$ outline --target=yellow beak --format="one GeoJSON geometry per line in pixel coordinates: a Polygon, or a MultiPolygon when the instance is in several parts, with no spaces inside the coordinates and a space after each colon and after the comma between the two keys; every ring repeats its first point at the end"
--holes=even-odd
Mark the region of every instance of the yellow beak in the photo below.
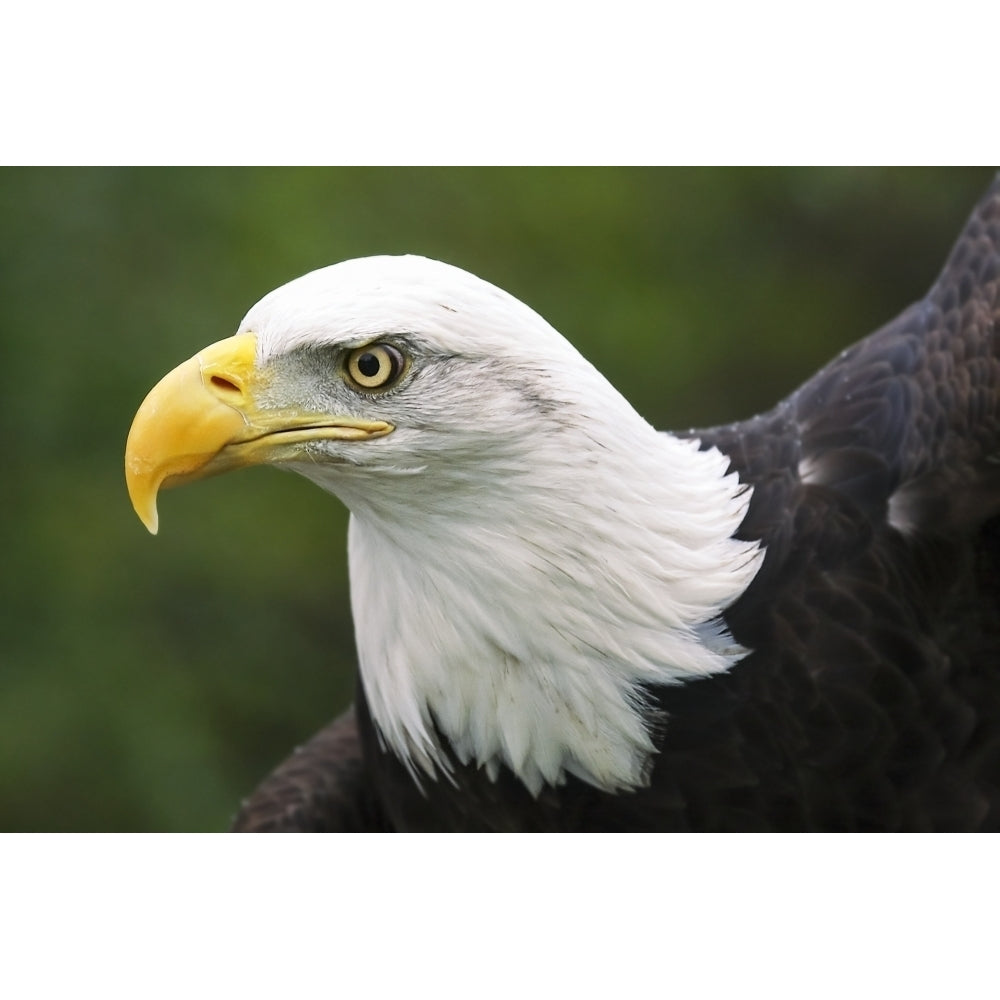
{"type": "Polygon", "coordinates": [[[245,466],[286,461],[302,453],[302,444],[319,439],[359,441],[388,434],[394,427],[385,422],[258,407],[258,397],[264,378],[255,365],[256,337],[252,334],[241,334],[209,346],[165,376],[146,397],[135,416],[128,437],[125,456],[125,473],[129,495],[137,515],[151,533],[157,533],[158,521],[156,502],[159,490],[245,466]]]}

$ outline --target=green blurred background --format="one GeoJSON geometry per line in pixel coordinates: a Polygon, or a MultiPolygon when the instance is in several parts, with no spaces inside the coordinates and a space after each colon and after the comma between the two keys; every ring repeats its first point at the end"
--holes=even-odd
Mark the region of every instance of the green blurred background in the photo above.
{"type": "Polygon", "coordinates": [[[0,627],[0,830],[219,830],[263,774],[349,701],[353,656],[345,557],[346,514],[334,499],[289,474],[257,468],[161,496],[161,535],[150,538],[131,512],[123,484],[122,450],[132,415],[147,390],[170,368],[206,344],[228,335],[259,296],[303,272],[347,257],[411,251],[447,260],[497,283],[534,307],[582,349],[655,425],[666,428],[725,422],[765,409],[842,347],[890,318],[929,286],[970,209],[992,178],[989,169],[160,169],[0,170],[0,412],[2,416],[0,627]]]}

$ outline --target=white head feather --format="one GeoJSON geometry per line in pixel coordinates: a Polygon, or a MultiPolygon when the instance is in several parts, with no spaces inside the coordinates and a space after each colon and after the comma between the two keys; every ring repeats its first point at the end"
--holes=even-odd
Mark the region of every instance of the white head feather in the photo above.
{"type": "Polygon", "coordinates": [[[570,344],[537,314],[507,293],[459,269],[419,257],[377,257],[345,262],[306,275],[269,294],[250,310],[240,329],[258,335],[258,364],[279,366],[297,351],[395,340],[413,355],[410,370],[398,387],[382,395],[353,394],[332,371],[329,399],[315,386],[303,390],[303,401],[393,423],[393,434],[363,443],[324,442],[295,469],[342,499],[352,512],[349,546],[352,603],[364,689],[382,738],[409,766],[433,774],[447,766],[434,726],[460,760],[482,766],[494,777],[505,764],[535,793],[571,773],[607,791],[638,787],[646,780],[654,750],[643,686],[678,683],[726,670],[745,653],[721,628],[717,617],[748,587],[763,557],[755,544],[733,540],[750,498],[720,453],[654,430],[570,344]]]}

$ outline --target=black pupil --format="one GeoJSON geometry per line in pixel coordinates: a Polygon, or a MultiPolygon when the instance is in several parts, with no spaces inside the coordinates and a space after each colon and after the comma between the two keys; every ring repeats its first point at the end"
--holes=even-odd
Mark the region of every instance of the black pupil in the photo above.
{"type": "Polygon", "coordinates": [[[357,366],[360,373],[367,378],[372,378],[379,374],[382,366],[380,359],[375,353],[367,352],[360,356],[357,362],[357,366]]]}

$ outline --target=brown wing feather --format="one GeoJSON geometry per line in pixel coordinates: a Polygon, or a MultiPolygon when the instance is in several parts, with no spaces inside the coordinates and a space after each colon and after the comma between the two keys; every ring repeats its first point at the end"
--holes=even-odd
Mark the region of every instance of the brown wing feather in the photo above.
{"type": "Polygon", "coordinates": [[[385,821],[372,784],[367,778],[355,713],[353,707],[321,730],[273,771],[243,803],[232,824],[233,832],[347,832],[386,830],[385,821]]]}
{"type": "Polygon", "coordinates": [[[905,533],[970,531],[1000,510],[1000,316],[1000,178],[980,201],[928,295],[885,327],[844,352],[790,397],[781,407],[800,446],[799,470],[805,482],[833,486],[861,503],[870,514],[884,514],[905,533]]]}

